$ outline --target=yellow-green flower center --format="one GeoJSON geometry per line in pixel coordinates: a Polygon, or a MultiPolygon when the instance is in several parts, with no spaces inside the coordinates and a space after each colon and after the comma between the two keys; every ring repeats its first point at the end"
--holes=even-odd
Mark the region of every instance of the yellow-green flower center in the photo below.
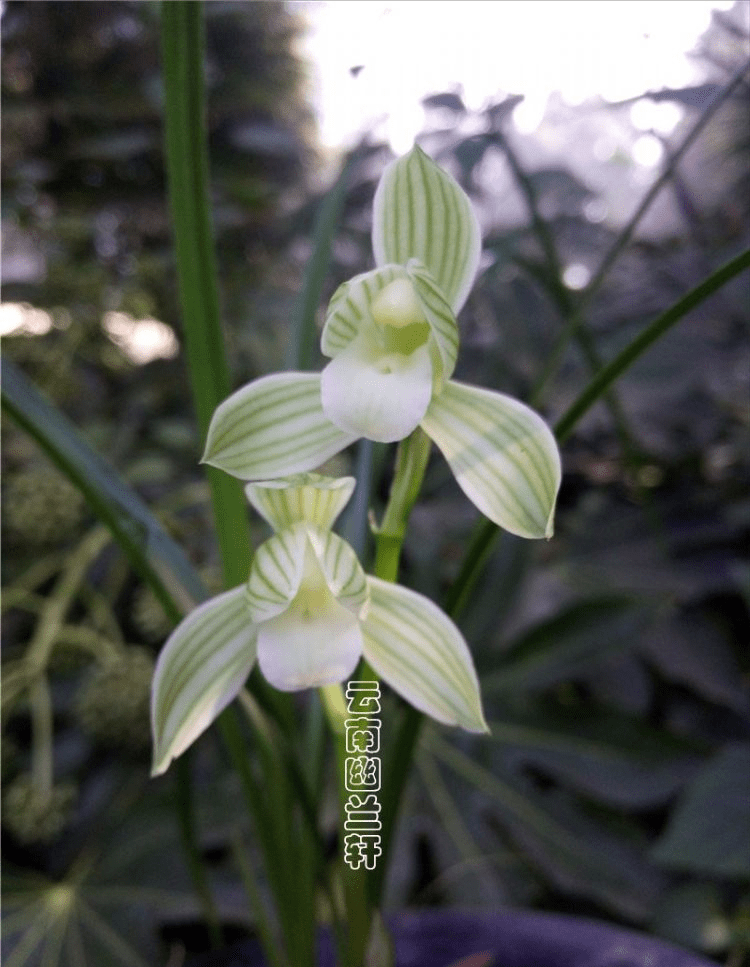
{"type": "Polygon", "coordinates": [[[386,352],[395,352],[405,355],[410,355],[427,341],[430,331],[413,285],[408,279],[401,278],[395,280],[385,287],[375,298],[370,306],[373,318],[380,328],[383,341],[383,347],[386,352]]]}

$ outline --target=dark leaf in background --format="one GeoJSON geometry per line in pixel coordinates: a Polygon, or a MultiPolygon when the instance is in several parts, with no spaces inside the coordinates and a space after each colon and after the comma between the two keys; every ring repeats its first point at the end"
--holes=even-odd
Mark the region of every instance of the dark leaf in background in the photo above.
{"type": "Polygon", "coordinates": [[[634,809],[649,809],[666,802],[694,775],[702,760],[694,745],[663,730],[654,728],[639,720],[606,709],[587,706],[567,708],[557,703],[533,702],[514,714],[506,709],[500,718],[490,720],[492,742],[497,744],[505,762],[529,765],[603,802],[634,809]]]}
{"type": "Polygon", "coordinates": [[[512,691],[538,691],[569,681],[589,672],[593,664],[606,658],[614,652],[624,651],[636,647],[639,638],[654,616],[654,609],[643,603],[634,603],[628,599],[611,597],[579,602],[533,628],[509,646],[498,666],[483,675],[483,693],[489,695],[512,691]]]}
{"type": "Polygon", "coordinates": [[[690,872],[750,881],[750,823],[748,819],[748,805],[750,801],[750,744],[738,743],[726,746],[685,790],[663,836],[652,853],[653,859],[664,866],[690,872]]]}

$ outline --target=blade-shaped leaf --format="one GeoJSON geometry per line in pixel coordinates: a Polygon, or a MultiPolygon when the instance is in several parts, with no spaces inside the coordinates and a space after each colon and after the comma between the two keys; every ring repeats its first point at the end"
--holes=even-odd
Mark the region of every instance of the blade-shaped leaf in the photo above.
{"type": "Polygon", "coordinates": [[[645,861],[641,851],[629,836],[617,835],[576,807],[575,803],[555,793],[543,794],[519,776],[506,773],[496,764],[491,771],[432,734],[428,747],[450,768],[482,792],[492,802],[493,812],[489,818],[485,809],[484,821],[503,828],[553,883],[570,893],[599,900],[611,908],[634,918],[645,918],[664,887],[663,876],[645,861]]]}
{"type": "Polygon", "coordinates": [[[250,619],[246,590],[243,585],[204,602],[184,619],[168,639],[158,658],[153,680],[151,708],[154,749],[152,774],[157,775],[165,771],[172,760],[181,754],[216,718],[236,695],[246,680],[256,658],[255,629],[250,619]]]}
{"type": "Polygon", "coordinates": [[[342,450],[357,438],[356,434],[343,432],[329,421],[322,409],[319,374],[281,373],[260,378],[237,391],[220,405],[215,412],[209,428],[203,461],[242,479],[271,479],[311,470],[342,450]]]}
{"type": "MultiPolygon", "coordinates": [[[[205,590],[196,572],[179,546],[166,532],[141,499],[86,442],[77,430],[59,410],[52,406],[9,359],[2,358],[2,404],[16,421],[35,439],[50,458],[82,492],[96,514],[111,530],[136,571],[156,588],[160,588],[165,579],[169,589],[187,607],[205,598],[205,590]]],[[[160,600],[174,615],[174,606],[164,594],[159,593],[160,600]]]]}
{"type": "Polygon", "coordinates": [[[537,624],[516,640],[504,654],[501,667],[483,676],[484,693],[499,692],[538,691],[588,674],[598,661],[606,660],[614,653],[635,647],[644,628],[653,619],[654,607],[634,603],[623,597],[611,596],[578,602],[550,619],[537,624]]]}
{"type": "Polygon", "coordinates": [[[248,484],[245,490],[248,499],[257,512],[277,531],[298,523],[306,522],[325,530],[330,530],[351,496],[356,482],[353,477],[331,478],[315,474],[300,474],[289,478],[248,484]]]}
{"type": "Polygon", "coordinates": [[[735,743],[724,748],[687,789],[671,819],[666,831],[653,853],[656,861],[672,868],[714,876],[733,877],[750,880],[750,743],[735,743]]]}
{"type": "Polygon", "coordinates": [[[370,607],[363,624],[365,658],[380,677],[412,705],[444,724],[458,725],[472,732],[487,732],[482,710],[479,687],[470,652],[457,627],[433,602],[416,592],[369,576],[370,607]]]}
{"type": "Polygon", "coordinates": [[[412,257],[422,261],[456,314],[463,305],[474,281],[481,251],[481,234],[477,218],[468,197],[454,179],[434,162],[416,145],[407,155],[391,163],[384,172],[376,191],[373,204],[373,249],[377,266],[395,262],[404,266],[412,257]]]}
{"type": "Polygon", "coordinates": [[[606,803],[634,808],[650,808],[665,802],[694,774],[700,763],[696,748],[689,742],[634,718],[611,711],[577,707],[569,708],[543,701],[535,701],[517,711],[503,702],[499,717],[491,722],[492,740],[498,747],[504,762],[530,764],[578,790],[582,790],[606,803]]]}
{"type": "Polygon", "coordinates": [[[485,516],[511,533],[530,538],[552,537],[555,503],[561,476],[560,456],[553,434],[538,414],[513,398],[450,380],[440,395],[434,398],[421,424],[446,457],[460,487],[485,516]]]}

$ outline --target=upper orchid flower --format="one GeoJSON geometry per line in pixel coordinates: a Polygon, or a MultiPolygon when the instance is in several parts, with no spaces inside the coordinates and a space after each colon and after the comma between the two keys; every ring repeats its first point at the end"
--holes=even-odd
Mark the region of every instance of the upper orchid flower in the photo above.
{"type": "Polygon", "coordinates": [[[363,655],[376,673],[410,703],[442,723],[462,726],[471,731],[486,731],[477,679],[468,647],[455,625],[438,607],[418,593],[364,574],[352,548],[330,529],[354,490],[354,478],[335,479],[306,474],[287,479],[251,484],[245,489],[251,504],[273,527],[276,533],[257,549],[247,583],[206,601],[185,618],[168,639],[158,659],[152,687],[153,772],[158,775],[198,737],[239,692],[256,662],[265,678],[278,689],[288,691],[333,684],[348,679],[363,655]]]}
{"type": "Polygon", "coordinates": [[[457,183],[416,147],[407,155],[388,166],[376,190],[373,209],[373,247],[377,269],[344,282],[331,299],[322,335],[321,350],[330,360],[322,374],[285,373],[262,377],[235,393],[217,408],[209,429],[204,461],[243,479],[273,478],[314,468],[361,436],[384,443],[401,440],[420,426],[444,453],[463,491],[487,517],[511,532],[526,537],[550,537],[561,469],[559,454],[552,432],[537,414],[513,398],[451,380],[460,343],[456,317],[473,283],[482,249],[479,225],[469,199],[457,183]]]}

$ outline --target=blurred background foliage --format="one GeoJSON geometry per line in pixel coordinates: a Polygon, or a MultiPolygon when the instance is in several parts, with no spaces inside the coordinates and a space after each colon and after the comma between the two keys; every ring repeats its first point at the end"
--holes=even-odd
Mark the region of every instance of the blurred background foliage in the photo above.
{"type": "MultiPolygon", "coordinates": [[[[651,931],[738,967],[750,952],[750,660],[748,656],[750,499],[748,285],[743,276],[696,310],[653,348],[582,421],[564,447],[564,479],[554,541],[531,544],[503,534],[488,553],[482,577],[460,607],[459,622],[475,655],[493,736],[487,741],[425,728],[396,846],[388,893],[389,905],[514,904],[602,917],[651,931]]],[[[163,173],[157,6],[150,3],[10,2],[2,13],[4,319],[18,319],[2,348],[142,495],[214,589],[218,589],[217,559],[180,349],[180,326],[163,173]]],[[[3,418],[3,805],[7,963],[157,963],[177,950],[199,952],[208,939],[190,888],[169,806],[173,777],[148,782],[148,686],[155,656],[171,626],[77,494],[11,421],[3,418]]],[[[677,298],[750,243],[748,73],[716,111],[710,106],[748,57],[748,7],[741,3],[714,19],[697,52],[709,68],[705,85],[643,94],[649,104],[681,104],[685,116],[671,135],[647,132],[661,144],[666,183],[629,244],[588,299],[585,289],[650,185],[635,156],[631,103],[552,104],[539,132],[522,136],[513,126],[514,95],[471,113],[454,90],[427,97],[422,147],[461,181],[480,212],[486,245],[482,270],[462,317],[458,377],[533,401],[554,424],[596,369],[677,298]],[[677,166],[670,161],[702,112],[711,119],[677,166]]],[[[225,326],[235,385],[286,366],[303,306],[301,292],[326,197],[315,188],[321,159],[295,41],[304,25],[283,3],[207,3],[208,98],[215,228],[225,326]]],[[[404,582],[444,602],[478,518],[436,459],[412,519],[401,570],[404,582]]],[[[198,826],[227,937],[250,930],[231,846],[241,816],[236,782],[209,734],[197,746],[198,826]]],[[[316,320],[337,284],[371,265],[369,212],[375,185],[391,151],[371,135],[351,151],[316,320]]],[[[375,504],[387,494],[389,463],[376,448],[375,504]]],[[[349,472],[353,461],[345,454],[330,471],[349,472]]]]}

